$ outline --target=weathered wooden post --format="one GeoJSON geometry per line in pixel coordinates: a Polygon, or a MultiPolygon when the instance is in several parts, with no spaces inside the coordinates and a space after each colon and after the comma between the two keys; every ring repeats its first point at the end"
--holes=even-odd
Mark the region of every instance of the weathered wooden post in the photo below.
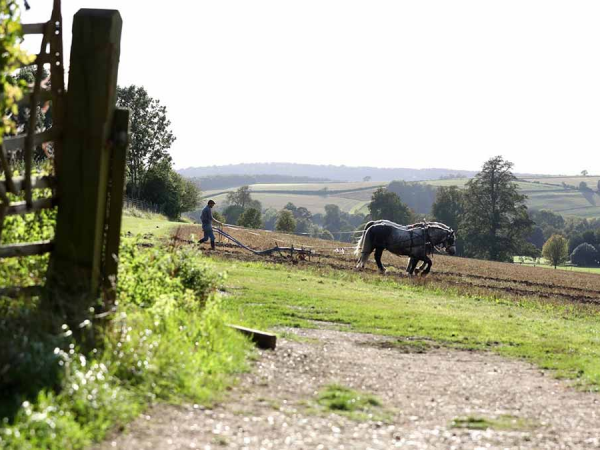
{"type": "Polygon", "coordinates": [[[118,11],[83,9],[74,16],[68,92],[66,102],[63,149],[60,161],[58,187],[58,210],[55,246],[51,259],[49,285],[59,291],[93,298],[99,293],[103,263],[108,188],[111,165],[111,141],[113,130],[122,21],[118,11]]]}

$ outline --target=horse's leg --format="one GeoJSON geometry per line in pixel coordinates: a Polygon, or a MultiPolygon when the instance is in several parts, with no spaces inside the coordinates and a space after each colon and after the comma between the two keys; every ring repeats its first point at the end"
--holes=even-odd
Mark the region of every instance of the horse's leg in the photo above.
{"type": "Polygon", "coordinates": [[[364,269],[366,263],[372,251],[372,248],[371,251],[361,253],[361,255],[358,259],[356,267],[356,269],[364,269]]]}
{"type": "Polygon", "coordinates": [[[378,267],[381,273],[385,273],[387,271],[386,270],[382,264],[381,259],[384,249],[383,247],[379,247],[375,249],[375,260],[378,267]]]}
{"type": "Polygon", "coordinates": [[[418,275],[425,267],[427,263],[424,261],[422,261],[421,265],[414,270],[415,274],[418,275]]]}
{"type": "Polygon", "coordinates": [[[406,270],[408,274],[412,276],[415,269],[416,264],[418,263],[418,259],[417,259],[414,257],[410,257],[408,265],[406,270]]]}
{"type": "Polygon", "coordinates": [[[425,264],[427,264],[427,266],[423,272],[422,271],[422,276],[429,274],[432,266],[432,260],[427,256],[425,256],[424,263],[425,264]]]}

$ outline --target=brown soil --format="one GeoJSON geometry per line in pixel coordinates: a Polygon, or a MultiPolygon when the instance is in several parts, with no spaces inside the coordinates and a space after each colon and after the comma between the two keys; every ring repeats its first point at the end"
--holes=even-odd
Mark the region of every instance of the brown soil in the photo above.
{"type": "Polygon", "coordinates": [[[574,390],[566,382],[553,379],[531,365],[485,353],[466,352],[412,345],[385,337],[321,329],[317,330],[286,330],[291,339],[280,339],[277,351],[261,351],[252,371],[242,376],[238,385],[229,392],[223,402],[209,409],[193,405],[177,406],[157,405],[133,423],[125,433],[113,436],[95,448],[101,450],[116,448],[131,449],[237,448],[242,449],[386,449],[399,447],[448,449],[495,448],[582,448],[600,448],[600,431],[599,396],[574,390]],[[320,408],[315,401],[317,392],[332,382],[378,396],[382,404],[375,417],[352,418],[320,408]],[[453,420],[470,418],[498,424],[490,429],[453,428],[453,420]]]}
{"type": "MultiPolygon", "coordinates": [[[[386,276],[393,276],[402,282],[445,288],[450,288],[473,295],[488,295],[518,299],[523,296],[582,304],[600,305],[600,275],[598,274],[530,267],[517,264],[503,263],[438,255],[433,256],[433,269],[428,277],[408,277],[405,272],[408,258],[396,256],[384,251],[383,262],[388,271],[386,276]]],[[[229,228],[225,230],[234,237],[253,249],[262,250],[278,246],[312,249],[314,254],[305,261],[290,257],[289,253],[284,252],[270,256],[257,256],[223,239],[219,242],[216,254],[220,257],[252,261],[283,262],[301,267],[328,268],[342,270],[354,270],[356,259],[351,248],[351,244],[259,230],[233,229],[229,228]]],[[[181,226],[177,231],[174,241],[177,245],[195,244],[202,232],[199,226],[181,226]]],[[[364,272],[368,276],[379,275],[372,256],[364,272]]]]}

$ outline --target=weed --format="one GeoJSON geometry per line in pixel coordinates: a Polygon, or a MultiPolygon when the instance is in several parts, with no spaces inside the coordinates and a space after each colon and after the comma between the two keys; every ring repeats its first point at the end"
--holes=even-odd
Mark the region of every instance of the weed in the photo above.
{"type": "Polygon", "coordinates": [[[477,430],[481,430],[492,429],[504,431],[529,431],[535,428],[537,425],[534,421],[517,417],[512,415],[501,415],[495,418],[487,418],[480,416],[470,416],[459,418],[455,418],[450,425],[453,428],[461,428],[477,430]]]}
{"type": "Polygon", "coordinates": [[[361,393],[344,386],[337,384],[331,384],[326,386],[318,393],[316,402],[324,409],[339,414],[344,415],[354,420],[386,420],[388,416],[382,408],[382,404],[378,398],[368,393],[361,393]]]}

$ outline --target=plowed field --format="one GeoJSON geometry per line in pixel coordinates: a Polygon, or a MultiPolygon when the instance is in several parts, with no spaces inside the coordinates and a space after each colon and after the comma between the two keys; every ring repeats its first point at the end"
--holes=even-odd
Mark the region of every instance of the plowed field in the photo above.
{"type": "MultiPolygon", "coordinates": [[[[555,301],[600,305],[600,274],[595,274],[522,266],[517,264],[503,263],[438,255],[434,255],[432,272],[426,277],[409,277],[404,271],[408,258],[396,256],[384,251],[383,263],[388,270],[387,275],[379,275],[372,256],[363,273],[367,276],[378,276],[395,277],[402,282],[442,288],[452,288],[461,293],[467,293],[471,295],[489,295],[501,298],[510,298],[529,297],[555,301]]],[[[226,232],[254,250],[264,250],[277,246],[312,249],[313,255],[303,260],[291,256],[289,252],[275,253],[271,256],[259,256],[237,246],[226,239],[218,237],[217,249],[214,256],[250,261],[265,261],[292,264],[299,267],[329,268],[343,270],[354,270],[355,257],[348,243],[329,241],[306,237],[265,231],[227,228],[226,232]]],[[[201,227],[193,225],[187,225],[177,228],[174,240],[179,245],[194,245],[202,235],[201,227]]]]}

